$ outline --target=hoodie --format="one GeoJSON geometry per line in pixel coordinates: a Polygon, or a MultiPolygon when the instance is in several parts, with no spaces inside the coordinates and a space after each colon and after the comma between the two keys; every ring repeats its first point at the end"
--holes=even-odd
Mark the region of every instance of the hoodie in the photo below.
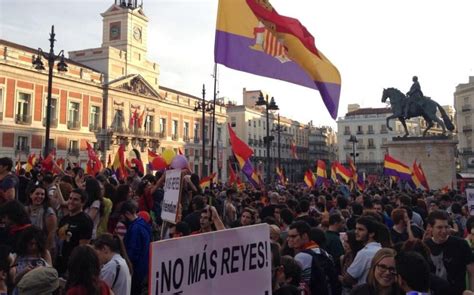
{"type": "Polygon", "coordinates": [[[148,268],[149,250],[149,246],[152,241],[151,227],[140,217],[129,223],[124,239],[124,244],[128,255],[131,262],[133,266],[133,276],[141,282],[147,277],[148,273],[148,268]]]}

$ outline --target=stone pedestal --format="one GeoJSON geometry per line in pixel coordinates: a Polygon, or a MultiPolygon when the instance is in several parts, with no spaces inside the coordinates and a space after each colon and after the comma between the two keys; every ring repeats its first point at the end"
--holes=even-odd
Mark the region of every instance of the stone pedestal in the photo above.
{"type": "Polygon", "coordinates": [[[449,137],[430,137],[426,138],[420,137],[415,138],[394,138],[385,145],[389,154],[396,159],[411,167],[415,159],[419,164],[420,162],[427,179],[430,189],[439,189],[448,185],[450,188],[452,183],[456,185],[455,154],[457,141],[449,137]]]}

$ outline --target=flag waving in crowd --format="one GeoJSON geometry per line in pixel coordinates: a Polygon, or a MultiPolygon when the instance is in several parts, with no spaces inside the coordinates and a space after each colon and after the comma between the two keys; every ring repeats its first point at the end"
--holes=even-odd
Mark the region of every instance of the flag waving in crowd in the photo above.
{"type": "Polygon", "coordinates": [[[333,118],[337,117],[341,84],[341,78],[337,69],[323,54],[315,45],[315,39],[306,28],[296,19],[280,15],[271,5],[269,1],[247,0],[219,0],[217,23],[215,39],[215,62],[237,70],[286,81],[314,89],[319,91],[326,107],[333,118]]]}

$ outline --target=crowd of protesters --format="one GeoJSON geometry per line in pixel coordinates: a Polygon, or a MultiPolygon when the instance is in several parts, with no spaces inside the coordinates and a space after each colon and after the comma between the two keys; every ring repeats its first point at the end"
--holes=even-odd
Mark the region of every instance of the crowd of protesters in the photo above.
{"type": "MultiPolygon", "coordinates": [[[[249,186],[243,189],[219,183],[212,189],[199,187],[199,176],[186,170],[182,172],[181,204],[177,224],[163,223],[160,217],[165,177],[163,171],[141,176],[137,169],[130,169],[126,178],[119,180],[108,168],[96,175],[86,175],[81,167],[70,167],[55,174],[37,167],[28,172],[23,169],[12,173],[13,163],[10,158],[0,158],[0,294],[148,294],[147,287],[150,243],[160,239],[178,239],[185,236],[263,223],[269,224],[269,235],[272,245],[272,294],[331,294],[417,294],[452,295],[469,294],[474,288],[474,217],[469,216],[465,196],[454,190],[444,191],[416,191],[404,190],[382,178],[367,184],[364,192],[350,191],[342,183],[309,189],[304,184],[276,185],[259,190],[249,186]]],[[[228,294],[240,294],[238,290],[229,290],[228,294]]],[[[242,282],[252,284],[260,282],[242,282]]]]}

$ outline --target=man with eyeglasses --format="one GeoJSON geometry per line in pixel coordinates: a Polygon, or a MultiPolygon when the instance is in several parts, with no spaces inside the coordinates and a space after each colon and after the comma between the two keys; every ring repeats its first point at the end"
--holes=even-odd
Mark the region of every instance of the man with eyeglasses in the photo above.
{"type": "Polygon", "coordinates": [[[287,238],[289,247],[294,250],[296,254],[294,258],[300,265],[302,269],[302,282],[304,283],[304,287],[309,293],[306,294],[340,294],[340,285],[337,279],[337,275],[332,257],[315,242],[310,239],[311,226],[304,221],[296,221],[290,225],[287,238]]]}
{"type": "Polygon", "coordinates": [[[378,229],[379,225],[375,219],[369,216],[364,216],[357,219],[355,231],[356,239],[364,244],[364,248],[358,252],[354,260],[347,270],[346,275],[339,277],[342,283],[349,286],[360,285],[366,283],[371,263],[373,258],[377,252],[382,248],[380,243],[376,242],[378,229]]]}

